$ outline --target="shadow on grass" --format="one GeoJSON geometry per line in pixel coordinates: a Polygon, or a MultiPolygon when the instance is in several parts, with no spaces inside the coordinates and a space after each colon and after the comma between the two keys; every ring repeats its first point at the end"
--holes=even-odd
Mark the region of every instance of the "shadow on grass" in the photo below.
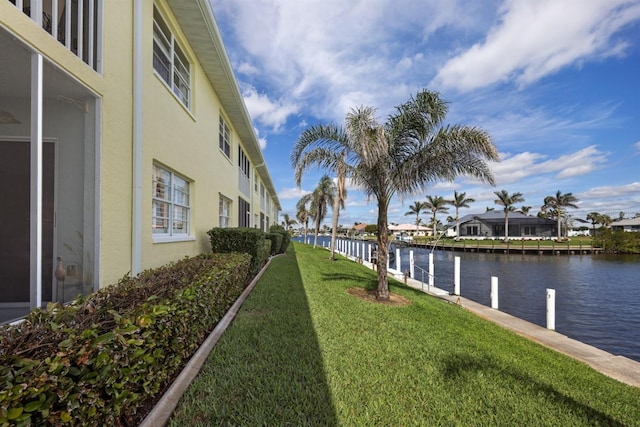
{"type": "Polygon", "coordinates": [[[564,411],[575,414],[583,414],[591,425],[621,426],[625,425],[608,415],[580,402],[549,385],[542,383],[523,371],[516,371],[502,367],[492,358],[487,356],[476,356],[469,354],[455,353],[447,356],[447,359],[443,361],[443,377],[456,384],[462,384],[471,382],[474,376],[500,377],[514,384],[524,384],[530,394],[536,396],[545,396],[545,400],[553,403],[564,411]]]}
{"type": "Polygon", "coordinates": [[[319,346],[315,332],[294,250],[292,246],[286,255],[275,258],[246,301],[231,327],[226,332],[210,356],[202,371],[183,398],[169,425],[334,425],[338,424],[319,346]]]}

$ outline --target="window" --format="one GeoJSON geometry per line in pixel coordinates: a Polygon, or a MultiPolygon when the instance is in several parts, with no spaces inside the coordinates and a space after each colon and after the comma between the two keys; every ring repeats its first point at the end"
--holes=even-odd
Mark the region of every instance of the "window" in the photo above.
{"type": "Polygon", "coordinates": [[[222,150],[226,156],[226,157],[230,158],[230,132],[229,128],[222,115],[220,115],[219,120],[219,144],[220,150],[222,150]]]}
{"type": "Polygon", "coordinates": [[[157,73],[186,107],[190,108],[190,65],[184,53],[178,45],[172,33],[160,14],[154,7],[153,42],[153,65],[154,69],[157,73]]]}
{"type": "Polygon", "coordinates": [[[523,235],[528,236],[532,236],[536,235],[536,227],[534,226],[523,226],[523,235]]]}
{"type": "Polygon", "coordinates": [[[240,171],[239,178],[239,189],[242,194],[248,197],[252,196],[251,195],[250,190],[250,162],[247,156],[241,147],[239,145],[239,153],[238,162],[240,171]]]}
{"type": "Polygon", "coordinates": [[[154,164],[152,182],[153,186],[152,209],[152,230],[154,235],[174,236],[189,235],[190,217],[190,205],[189,182],[184,178],[164,168],[154,164]]]}
{"type": "Polygon", "coordinates": [[[231,200],[228,199],[221,195],[220,194],[219,211],[219,227],[225,228],[230,227],[231,200]]]}
{"type": "Polygon", "coordinates": [[[478,226],[466,226],[466,235],[470,236],[474,236],[478,235],[478,226]]]}
{"type": "Polygon", "coordinates": [[[250,162],[247,156],[241,147],[239,147],[239,167],[243,175],[248,179],[249,179],[250,175],[250,162]]]}
{"type": "Polygon", "coordinates": [[[238,227],[250,227],[250,205],[247,201],[240,197],[239,199],[238,222],[238,227]]]}

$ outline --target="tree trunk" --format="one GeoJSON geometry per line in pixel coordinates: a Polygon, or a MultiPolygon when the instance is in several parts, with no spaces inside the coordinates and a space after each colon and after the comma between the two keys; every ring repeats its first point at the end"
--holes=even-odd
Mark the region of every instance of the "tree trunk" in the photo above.
{"type": "Polygon", "coordinates": [[[504,242],[508,242],[509,241],[508,236],[508,213],[506,213],[505,216],[505,235],[504,242]]]}
{"type": "Polygon", "coordinates": [[[390,299],[387,274],[388,244],[387,211],[387,202],[378,200],[378,227],[377,276],[378,282],[376,294],[376,299],[385,301],[390,299]]]}
{"type": "Polygon", "coordinates": [[[320,221],[317,217],[316,222],[315,231],[314,244],[313,248],[315,249],[317,245],[318,236],[319,234],[320,225],[320,221]]]}
{"type": "Polygon", "coordinates": [[[562,217],[558,209],[558,218],[557,223],[558,231],[557,229],[558,240],[560,240],[562,236],[561,229],[562,231],[561,224],[561,219],[562,217]]]}
{"type": "Polygon", "coordinates": [[[335,247],[336,243],[337,229],[339,218],[339,214],[340,200],[339,196],[334,197],[333,212],[332,225],[331,248],[331,252],[330,259],[335,261],[335,247]]]}

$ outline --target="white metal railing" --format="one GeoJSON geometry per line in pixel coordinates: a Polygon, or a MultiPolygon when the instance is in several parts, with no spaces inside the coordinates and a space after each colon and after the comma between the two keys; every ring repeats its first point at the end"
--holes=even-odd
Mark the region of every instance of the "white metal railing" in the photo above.
{"type": "Polygon", "coordinates": [[[239,188],[240,192],[246,196],[250,197],[251,193],[250,191],[251,187],[250,178],[245,175],[241,169],[239,171],[239,188]]]}
{"type": "Polygon", "coordinates": [[[27,15],[38,25],[98,73],[102,71],[101,54],[102,36],[102,0],[8,0],[27,15]]]}

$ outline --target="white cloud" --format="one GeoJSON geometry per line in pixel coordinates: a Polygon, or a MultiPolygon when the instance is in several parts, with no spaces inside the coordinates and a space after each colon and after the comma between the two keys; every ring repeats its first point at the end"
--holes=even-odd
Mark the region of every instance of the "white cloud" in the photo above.
{"type": "Polygon", "coordinates": [[[548,155],[538,153],[524,152],[513,155],[508,153],[501,153],[501,162],[493,164],[492,167],[498,186],[520,182],[529,177],[538,177],[544,174],[551,174],[555,179],[560,179],[584,175],[600,168],[606,161],[608,154],[600,151],[594,146],[590,146],[578,151],[547,160],[548,155]]]}
{"type": "MultiPolygon", "coordinates": [[[[428,45],[438,32],[463,29],[467,37],[485,30],[495,11],[493,4],[479,4],[472,0],[434,0],[417,2],[413,0],[353,0],[346,2],[339,0],[263,0],[231,2],[212,0],[213,8],[226,36],[225,40],[237,69],[254,87],[275,89],[279,91],[277,103],[283,106],[303,104],[317,117],[326,117],[341,123],[349,108],[363,104],[390,108],[405,99],[418,88],[425,85],[425,75],[435,74],[437,64],[433,55],[442,55],[428,45]],[[409,37],[416,41],[411,44],[403,42],[409,37]]],[[[435,39],[434,45],[441,46],[435,39]]]]}
{"type": "Polygon", "coordinates": [[[619,30],[640,17],[640,4],[632,0],[543,0],[531,1],[507,0],[501,9],[500,23],[490,31],[483,42],[476,44],[461,54],[450,59],[439,71],[435,80],[438,84],[466,91],[506,81],[514,81],[521,86],[527,85],[566,66],[580,65],[582,61],[623,55],[628,43],[613,37],[619,30]]]}
{"type": "Polygon", "coordinates": [[[632,196],[640,197],[640,182],[633,182],[633,183],[621,186],[603,186],[595,187],[580,193],[580,197],[586,199],[599,199],[615,197],[632,196]]]}
{"type": "Polygon", "coordinates": [[[310,191],[306,191],[301,189],[302,188],[295,187],[291,187],[293,188],[287,188],[283,190],[278,193],[278,198],[282,200],[291,199],[298,199],[305,195],[310,193],[310,191]]]}
{"type": "Polygon", "coordinates": [[[640,154],[640,141],[639,141],[634,144],[635,150],[635,154],[638,155],[640,154]]]}
{"type": "Polygon", "coordinates": [[[297,105],[289,103],[285,101],[273,101],[266,95],[258,93],[254,87],[245,87],[243,91],[243,97],[248,110],[253,120],[261,123],[277,131],[285,124],[288,117],[293,114],[297,113],[300,109],[297,105]]]}

